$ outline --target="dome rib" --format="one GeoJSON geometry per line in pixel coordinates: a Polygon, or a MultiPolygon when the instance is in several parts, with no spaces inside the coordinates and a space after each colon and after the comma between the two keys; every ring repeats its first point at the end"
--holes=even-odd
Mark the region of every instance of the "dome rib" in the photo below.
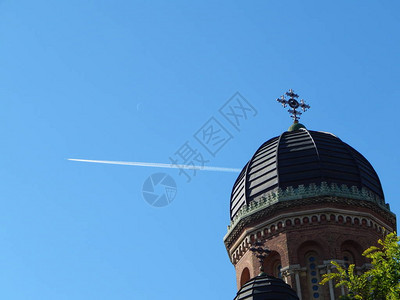
{"type": "Polygon", "coordinates": [[[246,203],[245,200],[245,192],[244,184],[241,184],[241,181],[245,182],[245,173],[247,170],[247,166],[249,165],[249,161],[243,169],[235,182],[235,183],[232,189],[230,207],[230,211],[231,215],[234,215],[243,204],[242,202],[246,203]],[[241,201],[242,197],[244,197],[244,201],[241,201]]]}
{"type": "MultiPolygon", "coordinates": [[[[246,166],[246,169],[244,177],[245,177],[245,183],[244,181],[245,186],[244,195],[244,200],[247,205],[248,203],[247,199],[248,197],[247,192],[248,188],[247,190],[248,180],[248,169],[250,164],[249,162],[246,166]]],[[[253,156],[254,158],[255,153],[253,156]]]]}
{"type": "MultiPolygon", "coordinates": [[[[346,149],[353,159],[354,160],[356,161],[356,159],[352,152],[352,150],[351,152],[347,144],[343,143],[345,144],[345,149],[346,149]]],[[[359,164],[356,164],[356,169],[357,167],[360,182],[362,182],[362,179],[361,172],[359,164]]]]}
{"type": "MultiPolygon", "coordinates": [[[[302,128],[301,130],[306,131],[312,142],[315,148],[316,154],[317,154],[318,162],[320,169],[322,169],[320,156],[319,153],[318,148],[316,144],[314,139],[310,133],[306,128],[302,128]]],[[[321,179],[323,182],[324,178],[322,174],[321,172],[321,179]]]]}
{"type": "Polygon", "coordinates": [[[275,162],[277,173],[277,180],[279,184],[279,181],[279,153],[280,145],[282,137],[286,132],[285,132],[281,134],[278,139],[276,150],[276,162],[275,162]]]}
{"type": "Polygon", "coordinates": [[[360,180],[373,191],[377,194],[383,195],[380,197],[384,200],[384,195],[381,183],[379,177],[369,161],[356,150],[348,144],[344,143],[354,159],[358,162],[357,166],[359,170],[360,176],[360,180]],[[362,167],[363,163],[367,169],[368,167],[368,170],[364,170],[362,167]],[[376,182],[374,182],[370,181],[372,180],[376,182]]]}

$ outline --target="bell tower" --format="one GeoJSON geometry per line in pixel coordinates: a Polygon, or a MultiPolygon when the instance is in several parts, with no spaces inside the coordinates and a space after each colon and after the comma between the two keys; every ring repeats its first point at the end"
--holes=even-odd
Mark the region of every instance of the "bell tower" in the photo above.
{"type": "Polygon", "coordinates": [[[374,244],[386,232],[396,231],[396,218],[385,201],[381,184],[377,174],[366,158],[356,150],[331,133],[309,130],[299,122],[300,114],[311,107],[303,100],[297,101],[299,96],[290,89],[286,94],[277,99],[284,107],[289,106],[289,112],[294,122],[288,130],[262,144],[244,167],[233,186],[230,201],[230,213],[231,221],[224,241],[230,260],[235,267],[238,291],[247,282],[259,274],[259,262],[251,250],[256,243],[262,243],[269,253],[263,261],[263,267],[266,274],[282,279],[295,290],[299,299],[338,299],[345,291],[335,288],[332,282],[324,286],[319,285],[322,275],[332,271],[330,262],[334,260],[344,265],[355,263],[358,272],[362,272],[370,266],[362,255],[363,250],[374,244]]]}

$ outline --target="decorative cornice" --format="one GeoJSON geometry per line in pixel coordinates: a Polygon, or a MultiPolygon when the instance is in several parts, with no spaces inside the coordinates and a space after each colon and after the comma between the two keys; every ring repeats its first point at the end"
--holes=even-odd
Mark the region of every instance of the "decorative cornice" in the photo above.
{"type": "Polygon", "coordinates": [[[242,259],[255,239],[268,240],[275,236],[287,231],[292,231],[295,227],[297,231],[301,227],[312,227],[324,224],[324,226],[335,225],[348,226],[353,227],[357,226],[374,231],[381,234],[384,232],[392,232],[394,229],[371,214],[367,212],[356,212],[349,209],[327,208],[314,208],[310,210],[305,210],[286,212],[277,216],[267,219],[263,222],[254,226],[251,225],[242,232],[239,237],[231,237],[224,241],[232,263],[235,264],[242,259]]]}
{"type": "Polygon", "coordinates": [[[329,185],[325,182],[323,182],[319,185],[313,183],[308,186],[300,185],[296,188],[288,187],[285,190],[279,189],[265,193],[256,199],[252,200],[248,205],[244,205],[236,214],[228,227],[228,232],[224,238],[225,239],[233,230],[241,220],[278,202],[282,202],[286,201],[323,196],[327,196],[340,197],[359,200],[364,200],[372,202],[376,204],[383,209],[390,212],[389,204],[386,204],[385,201],[363,186],[361,189],[355,186],[349,187],[345,185],[338,186],[337,184],[333,183],[329,185]]]}

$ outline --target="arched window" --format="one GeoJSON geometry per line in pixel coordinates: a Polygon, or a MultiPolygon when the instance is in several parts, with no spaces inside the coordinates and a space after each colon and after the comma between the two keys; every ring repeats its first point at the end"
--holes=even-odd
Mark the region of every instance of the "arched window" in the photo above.
{"type": "Polygon", "coordinates": [[[355,263],[353,254],[349,251],[343,251],[343,257],[344,265],[347,269],[348,268],[350,264],[354,264],[355,263]]]}
{"type": "Polygon", "coordinates": [[[281,270],[282,267],[281,262],[280,260],[276,260],[273,265],[273,274],[271,274],[275,277],[282,279],[282,275],[281,270]]]}
{"type": "Polygon", "coordinates": [[[311,299],[321,299],[320,288],[319,284],[320,280],[319,272],[318,267],[318,256],[316,252],[308,252],[305,257],[306,261],[307,269],[307,277],[309,290],[311,297],[311,299]]]}
{"type": "Polygon", "coordinates": [[[275,251],[271,251],[271,252],[266,258],[264,261],[264,272],[268,274],[278,278],[282,278],[281,267],[282,269],[281,258],[279,253],[275,251]]]}
{"type": "Polygon", "coordinates": [[[250,273],[248,268],[246,267],[242,272],[240,280],[240,286],[242,287],[246,282],[250,280],[250,273]]]}
{"type": "Polygon", "coordinates": [[[360,254],[363,252],[363,248],[360,244],[353,240],[348,240],[344,242],[343,242],[341,246],[341,259],[343,259],[344,263],[344,264],[347,268],[350,264],[354,264],[360,266],[364,263],[366,262],[364,257],[360,254]]]}

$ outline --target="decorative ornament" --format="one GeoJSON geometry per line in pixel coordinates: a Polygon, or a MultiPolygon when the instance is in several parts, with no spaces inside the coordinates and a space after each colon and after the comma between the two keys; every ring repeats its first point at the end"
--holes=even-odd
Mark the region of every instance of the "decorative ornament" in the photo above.
{"type": "Polygon", "coordinates": [[[300,120],[300,116],[303,113],[297,110],[299,108],[304,112],[311,107],[305,103],[303,99],[300,100],[300,102],[296,99],[299,98],[299,95],[295,94],[293,90],[291,89],[283,95],[279,98],[278,97],[277,101],[280,102],[283,106],[285,109],[288,104],[291,109],[288,110],[295,123],[298,123],[299,118],[300,120]],[[288,101],[287,99],[286,101],[285,95],[289,97],[288,101]]]}
{"type": "Polygon", "coordinates": [[[253,252],[254,255],[258,258],[260,265],[259,269],[261,273],[260,274],[260,275],[264,274],[264,269],[263,264],[265,259],[271,251],[265,248],[263,248],[264,243],[258,240],[256,242],[252,243],[252,245],[249,250],[253,252]]]}

